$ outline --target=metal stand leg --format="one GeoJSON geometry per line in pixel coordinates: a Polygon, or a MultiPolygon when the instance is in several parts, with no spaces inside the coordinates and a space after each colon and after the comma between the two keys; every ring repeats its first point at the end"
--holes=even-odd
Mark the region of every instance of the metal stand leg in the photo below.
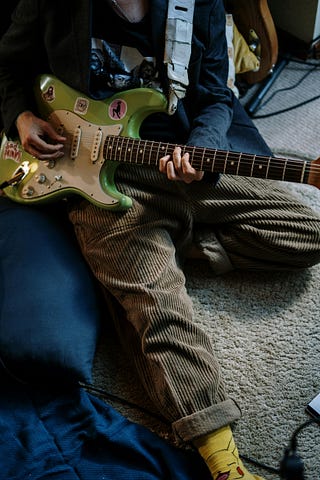
{"type": "Polygon", "coordinates": [[[259,107],[261,102],[279,75],[289,62],[289,59],[280,59],[275,66],[272,73],[264,80],[252,99],[249,100],[244,107],[249,116],[253,116],[259,107]]]}

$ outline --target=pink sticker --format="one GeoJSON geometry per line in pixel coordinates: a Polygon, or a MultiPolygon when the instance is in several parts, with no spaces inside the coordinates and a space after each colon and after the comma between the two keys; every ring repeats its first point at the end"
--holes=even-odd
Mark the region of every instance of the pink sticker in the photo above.
{"type": "Polygon", "coordinates": [[[4,147],[4,151],[3,156],[5,160],[9,159],[14,161],[18,163],[20,163],[22,155],[22,153],[17,142],[9,141],[7,141],[4,147]]]}
{"type": "Polygon", "coordinates": [[[113,100],[109,107],[109,117],[114,120],[121,120],[126,115],[127,109],[127,104],[124,100],[120,99],[116,99],[114,100],[113,100]]]}

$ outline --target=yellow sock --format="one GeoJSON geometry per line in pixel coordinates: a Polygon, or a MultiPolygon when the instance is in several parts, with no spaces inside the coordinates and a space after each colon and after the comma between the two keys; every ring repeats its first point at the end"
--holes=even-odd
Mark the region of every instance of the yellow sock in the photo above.
{"type": "Polygon", "coordinates": [[[208,435],[199,438],[194,443],[200,454],[205,461],[209,469],[214,480],[235,480],[239,479],[246,480],[263,480],[261,477],[251,474],[248,471],[244,466],[239,456],[238,450],[235,444],[232,432],[230,426],[225,426],[208,435]]]}

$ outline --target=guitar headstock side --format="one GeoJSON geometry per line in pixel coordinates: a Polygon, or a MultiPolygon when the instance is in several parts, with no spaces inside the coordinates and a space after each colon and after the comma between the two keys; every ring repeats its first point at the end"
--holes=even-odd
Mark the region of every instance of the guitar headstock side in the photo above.
{"type": "Polygon", "coordinates": [[[306,183],[307,183],[316,187],[320,190],[320,156],[318,159],[311,161],[309,169],[309,172],[308,177],[306,183]]]}

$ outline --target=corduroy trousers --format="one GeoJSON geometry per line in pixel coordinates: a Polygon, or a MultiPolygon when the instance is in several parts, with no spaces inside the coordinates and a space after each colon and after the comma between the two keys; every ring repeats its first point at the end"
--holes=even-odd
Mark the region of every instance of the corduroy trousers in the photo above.
{"type": "Polygon", "coordinates": [[[124,311],[124,318],[115,319],[118,332],[126,350],[130,353],[148,394],[158,408],[172,424],[176,436],[187,442],[238,419],[241,414],[239,406],[225,391],[214,349],[209,338],[193,321],[192,302],[186,290],[182,259],[194,243],[207,257],[217,275],[235,269],[260,270],[291,270],[308,268],[320,261],[320,217],[286,191],[285,186],[275,182],[222,175],[216,187],[204,181],[188,184],[166,180],[165,176],[154,170],[129,165],[118,167],[116,179],[118,189],[133,199],[132,207],[124,211],[112,211],[99,208],[84,200],[71,206],[70,215],[83,253],[96,277],[124,311]]]}

